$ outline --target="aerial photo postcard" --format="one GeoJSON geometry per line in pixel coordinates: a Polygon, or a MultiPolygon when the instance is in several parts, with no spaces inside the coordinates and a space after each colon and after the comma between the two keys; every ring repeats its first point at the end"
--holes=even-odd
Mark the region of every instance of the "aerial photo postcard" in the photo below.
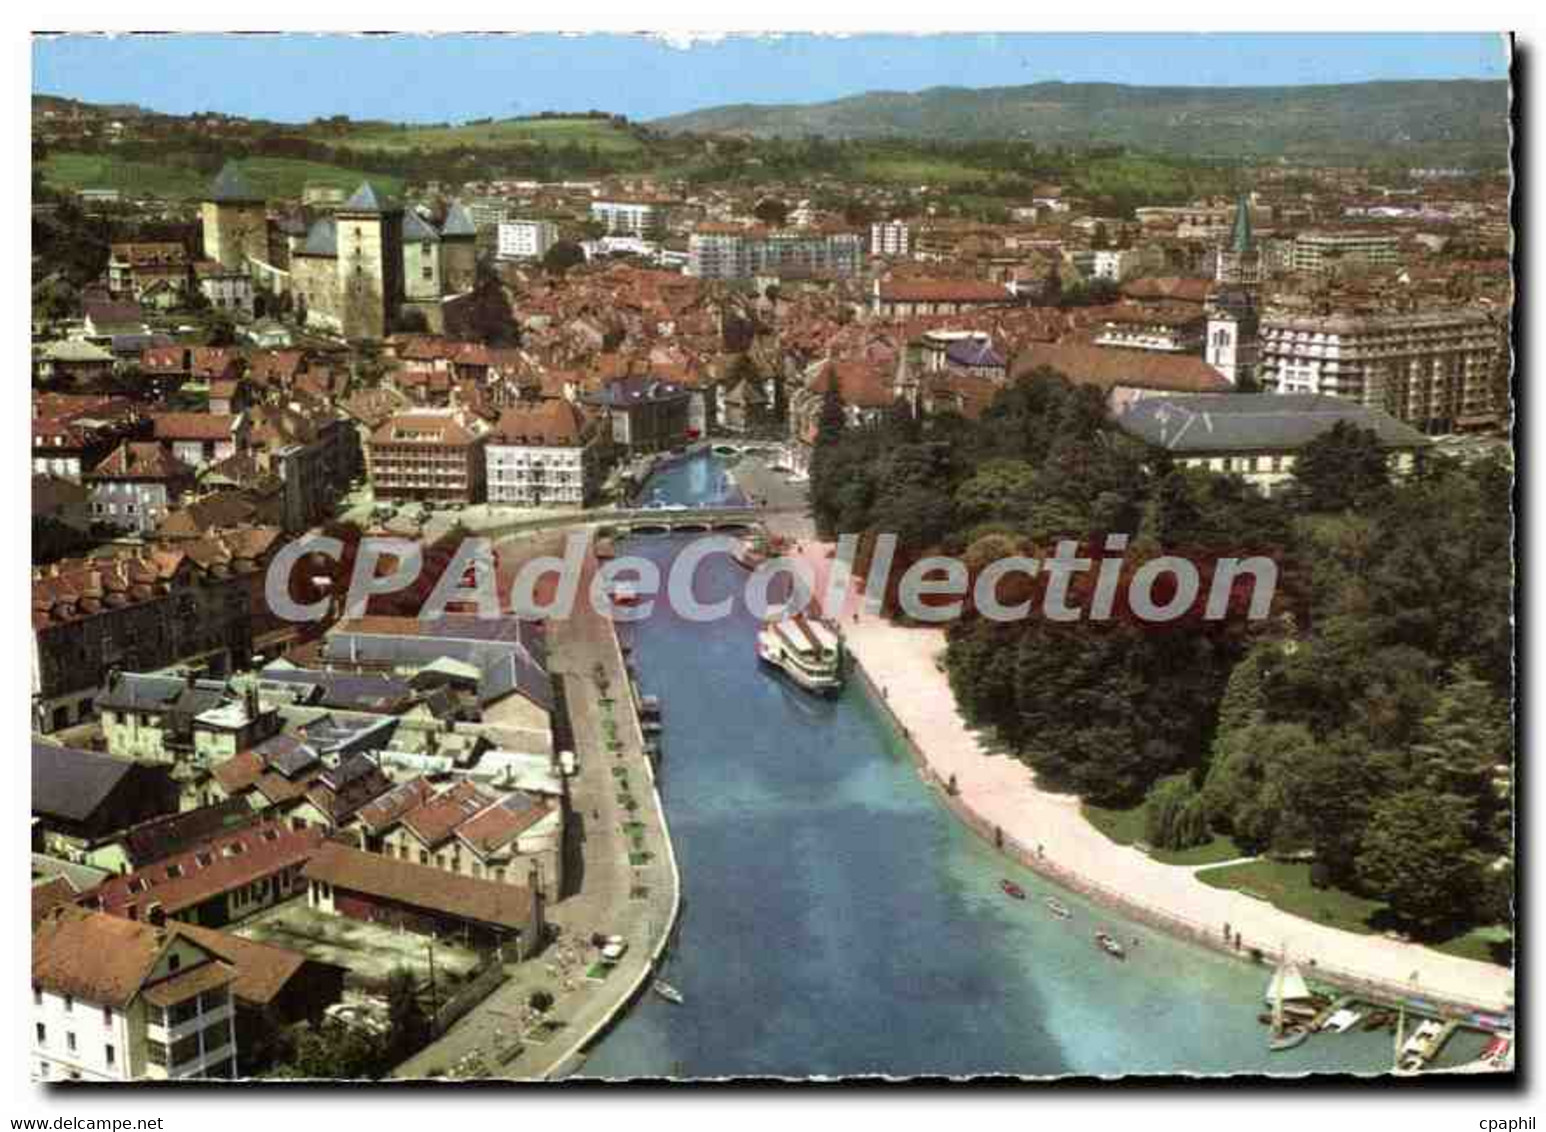
{"type": "Polygon", "coordinates": [[[31,1000],[15,1028],[36,1099],[85,1082],[520,1081],[1366,1077],[1385,1090],[1465,1075],[1516,1076],[1512,39],[1505,34],[791,34],[38,34],[31,39],[31,1000]]]}

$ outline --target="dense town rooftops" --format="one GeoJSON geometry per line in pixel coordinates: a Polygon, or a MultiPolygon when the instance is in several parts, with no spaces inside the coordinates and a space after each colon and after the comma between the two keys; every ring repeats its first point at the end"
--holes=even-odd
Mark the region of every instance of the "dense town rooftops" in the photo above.
{"type": "Polygon", "coordinates": [[[1214,285],[1212,280],[1201,278],[1179,277],[1143,277],[1123,283],[1120,288],[1121,294],[1130,299],[1150,301],[1155,300],[1167,300],[1199,304],[1205,303],[1214,285]]]}
{"type": "Polygon", "coordinates": [[[1014,298],[1003,284],[973,279],[936,279],[906,278],[876,281],[876,294],[882,302],[964,302],[969,303],[1010,302],[1014,298]]]}
{"type": "Polygon", "coordinates": [[[94,468],[84,474],[87,479],[106,479],[143,482],[193,480],[194,470],[172,456],[162,445],[154,442],[125,442],[117,447],[94,468]]]}
{"type": "Polygon", "coordinates": [[[189,257],[186,249],[180,242],[169,241],[165,242],[128,242],[111,244],[111,257],[134,267],[144,267],[161,266],[180,267],[185,265],[189,257]]]}
{"type": "Polygon", "coordinates": [[[239,415],[198,412],[157,412],[151,414],[155,439],[159,441],[216,441],[233,439],[241,422],[239,415]]]}

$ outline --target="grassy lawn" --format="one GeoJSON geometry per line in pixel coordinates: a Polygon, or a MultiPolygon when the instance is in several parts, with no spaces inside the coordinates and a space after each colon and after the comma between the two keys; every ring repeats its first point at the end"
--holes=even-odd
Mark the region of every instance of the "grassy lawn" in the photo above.
{"type": "Polygon", "coordinates": [[[594,147],[603,153],[633,153],[643,147],[635,137],[607,121],[587,119],[513,119],[475,125],[412,127],[369,126],[340,137],[327,139],[336,145],[359,150],[407,150],[416,148],[428,151],[460,147],[483,148],[504,148],[521,145],[594,147]]]}
{"type": "Polygon", "coordinates": [[[861,159],[855,164],[854,175],[861,180],[909,184],[938,183],[952,184],[969,181],[990,179],[992,175],[982,169],[951,160],[923,157],[875,156],[861,159]]]}
{"type": "MultiPolygon", "coordinates": [[[[131,194],[151,194],[166,198],[198,198],[207,188],[213,176],[196,169],[188,155],[172,152],[158,162],[123,161],[110,154],[59,152],[47,155],[41,166],[44,178],[49,183],[63,189],[116,188],[131,194]]],[[[395,196],[402,188],[401,178],[303,160],[262,157],[241,162],[241,170],[255,189],[269,197],[299,197],[307,184],[327,185],[351,191],[369,178],[379,190],[395,196]]]]}
{"type": "MultiPolygon", "coordinates": [[[[1132,845],[1145,840],[1145,811],[1141,805],[1124,810],[1110,809],[1086,803],[1080,807],[1085,818],[1110,840],[1121,845],[1132,845]]],[[[1183,850],[1149,849],[1149,856],[1161,863],[1184,866],[1193,866],[1222,862],[1248,855],[1226,836],[1217,836],[1203,845],[1183,850]]]]}
{"type": "MultiPolygon", "coordinates": [[[[1316,890],[1309,882],[1310,865],[1305,862],[1283,862],[1263,860],[1198,872],[1198,879],[1214,887],[1241,891],[1260,896],[1283,911],[1340,929],[1363,934],[1377,934],[1388,929],[1384,903],[1334,889],[1316,890]]],[[[1510,933],[1504,926],[1476,928],[1449,939],[1426,944],[1435,950],[1483,962],[1504,962],[1508,956],[1510,933]]]]}

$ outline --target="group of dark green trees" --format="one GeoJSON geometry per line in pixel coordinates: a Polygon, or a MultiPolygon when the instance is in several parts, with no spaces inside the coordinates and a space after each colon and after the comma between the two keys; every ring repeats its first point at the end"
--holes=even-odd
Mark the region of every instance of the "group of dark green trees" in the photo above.
{"type": "MultiPolygon", "coordinates": [[[[893,585],[910,562],[935,553],[961,558],[973,582],[986,565],[1009,555],[1050,558],[1059,539],[1073,540],[1097,564],[1108,533],[1128,533],[1127,568],[1159,554],[1181,554],[1198,563],[1208,592],[1209,563],[1220,556],[1270,556],[1280,572],[1269,617],[1244,617],[1249,588],[1231,594],[1230,617],[1155,625],[1124,615],[1060,623],[1040,616],[1037,583],[1014,573],[997,590],[1004,605],[1032,597],[1031,615],[1002,623],[967,608],[948,628],[947,670],[962,711],[1034,767],[1042,781],[1108,807],[1144,804],[1152,843],[1180,849],[1226,833],[1248,852],[1313,855],[1315,883],[1379,897],[1408,928],[1433,933],[1507,919],[1512,883],[1512,474],[1502,461],[1429,458],[1413,477],[1393,483],[1373,434],[1339,425],[1302,450],[1291,491],[1265,499],[1237,478],[1183,468],[1113,424],[1097,392],[1042,370],[1005,389],[977,422],[946,414],[921,421],[901,408],[871,428],[844,428],[844,405],[829,393],[813,458],[811,508],[824,534],[861,533],[860,571],[867,571],[876,533],[898,536],[893,585]]],[[[1075,579],[1069,605],[1091,598],[1088,583],[1075,579]]]]}

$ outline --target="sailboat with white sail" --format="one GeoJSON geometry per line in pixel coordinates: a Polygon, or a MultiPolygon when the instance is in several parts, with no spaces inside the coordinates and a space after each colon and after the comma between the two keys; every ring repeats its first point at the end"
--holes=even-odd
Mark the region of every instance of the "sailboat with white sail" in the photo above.
{"type": "Polygon", "coordinates": [[[1308,986],[1297,966],[1291,962],[1285,949],[1282,959],[1269,984],[1266,997],[1273,1009],[1268,1051],[1279,1052],[1295,1048],[1308,1038],[1308,1030],[1301,1024],[1288,1024],[1285,1019],[1285,1003],[1306,1000],[1311,997],[1308,986]]]}

